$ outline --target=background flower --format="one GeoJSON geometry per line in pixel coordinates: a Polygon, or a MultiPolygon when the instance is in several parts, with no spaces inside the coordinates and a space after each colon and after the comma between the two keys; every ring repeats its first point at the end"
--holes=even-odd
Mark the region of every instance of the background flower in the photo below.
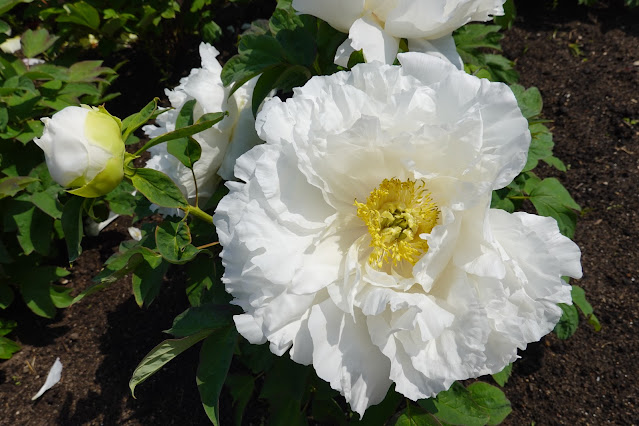
{"type": "Polygon", "coordinates": [[[517,351],[549,332],[562,314],[556,303],[571,303],[570,288],[560,276],[580,277],[579,248],[559,232],[555,220],[522,213],[512,214],[489,208],[492,191],[508,184],[524,166],[530,139],[527,124],[509,87],[465,74],[446,61],[420,53],[400,54],[401,68],[377,63],[357,65],[352,71],[312,79],[285,102],[274,99],[266,103],[257,120],[258,133],[268,143],[256,147],[237,160],[236,176],[244,182],[228,182],[230,192],[220,203],[213,219],[223,248],[224,284],[246,313],[235,317],[238,331],[252,343],[270,342],[270,350],[279,356],[288,351],[294,362],[313,365],[318,375],[342,393],[357,413],[381,401],[394,381],[397,391],[414,400],[433,396],[458,380],[496,372],[517,358],[517,351]]]}
{"type": "Polygon", "coordinates": [[[335,59],[336,64],[346,66],[351,53],[362,49],[367,62],[377,61],[392,64],[398,51],[400,38],[407,38],[409,50],[429,53],[449,60],[459,68],[463,67],[461,59],[457,53],[451,32],[472,21],[488,21],[494,16],[503,15],[503,0],[430,0],[426,1],[406,0],[383,1],[379,0],[353,0],[349,1],[331,0],[293,0],[293,6],[297,11],[321,18],[340,31],[349,33],[349,37],[338,49],[335,59]]]}
{"type": "MultiPolygon", "coordinates": [[[[205,201],[213,194],[221,179],[233,179],[233,167],[238,156],[261,142],[255,131],[254,118],[251,109],[252,92],[256,79],[252,80],[242,86],[229,97],[230,89],[223,86],[220,75],[222,68],[215,57],[220,53],[212,46],[203,42],[199,48],[203,67],[192,70],[189,76],[182,79],[179,85],[172,90],[165,90],[173,108],[157,117],[157,126],[147,125],[143,129],[150,138],[175,130],[175,123],[180,110],[187,101],[195,99],[194,120],[207,113],[228,111],[230,115],[209,129],[192,136],[202,147],[201,158],[193,165],[200,200],[205,201]]],[[[191,171],[176,158],[167,152],[166,142],[150,148],[151,156],[147,163],[147,167],[164,172],[172,178],[191,203],[195,200],[195,185],[191,171]]],[[[177,213],[172,210],[161,208],[161,212],[166,214],[177,213]]]]}

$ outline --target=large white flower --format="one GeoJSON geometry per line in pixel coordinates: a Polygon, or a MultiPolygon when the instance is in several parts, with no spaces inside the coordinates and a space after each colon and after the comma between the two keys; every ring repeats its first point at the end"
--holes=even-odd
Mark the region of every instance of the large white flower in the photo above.
{"type": "Polygon", "coordinates": [[[463,67],[461,60],[457,53],[451,32],[472,21],[486,21],[495,16],[504,15],[503,6],[504,0],[333,0],[293,0],[293,6],[297,11],[318,17],[326,21],[337,30],[348,33],[349,37],[338,49],[335,59],[336,64],[346,66],[351,53],[362,49],[367,62],[377,61],[392,64],[398,51],[400,39],[407,38],[409,51],[424,52],[447,58],[459,68],[463,67]]]}
{"type": "MultiPolygon", "coordinates": [[[[236,159],[255,145],[262,142],[255,131],[255,122],[251,108],[252,93],[255,83],[255,78],[242,86],[229,97],[230,88],[224,86],[221,80],[221,66],[215,57],[220,53],[212,46],[203,42],[199,48],[203,67],[191,70],[190,75],[182,79],[179,85],[172,90],[165,90],[173,108],[157,117],[157,126],[150,125],[143,128],[148,137],[153,137],[175,130],[176,120],[180,110],[188,100],[195,99],[194,120],[207,113],[228,111],[230,115],[209,129],[194,135],[194,139],[200,144],[202,151],[201,158],[193,165],[199,198],[204,201],[214,193],[221,179],[233,180],[233,169],[236,159]]],[[[149,149],[152,155],[147,163],[147,167],[164,172],[173,179],[191,203],[195,200],[196,189],[193,174],[178,159],[167,152],[166,142],[149,149]]],[[[159,209],[164,213],[178,213],[167,209],[159,209]]]]}
{"type": "Polygon", "coordinates": [[[509,183],[524,166],[530,141],[527,124],[509,87],[464,74],[448,62],[423,53],[399,54],[402,67],[371,63],[326,77],[315,77],[285,102],[273,98],[257,117],[258,134],[267,141],[239,158],[234,172],[243,182],[228,182],[230,193],[219,203],[214,220],[223,249],[224,284],[245,313],[234,318],[239,332],[252,343],[270,342],[271,351],[280,356],[287,351],[295,362],[313,365],[318,375],[344,395],[354,410],[362,414],[367,407],[381,401],[394,381],[397,391],[414,400],[429,397],[449,387],[453,381],[497,372],[517,358],[517,351],[551,331],[562,314],[556,303],[571,303],[570,288],[560,276],[581,276],[580,249],[559,232],[555,219],[489,209],[491,191],[509,183]]]}

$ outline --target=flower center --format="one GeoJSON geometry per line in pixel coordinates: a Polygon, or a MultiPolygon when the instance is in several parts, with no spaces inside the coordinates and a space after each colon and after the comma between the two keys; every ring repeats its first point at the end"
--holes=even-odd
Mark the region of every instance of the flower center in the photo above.
{"type": "Polygon", "coordinates": [[[419,236],[431,231],[436,224],[439,216],[439,211],[436,205],[432,200],[430,192],[426,190],[422,181],[418,183],[410,180],[404,181],[394,178],[389,180],[385,178],[380,185],[370,193],[365,204],[354,201],[357,208],[357,214],[366,224],[371,237],[371,246],[373,250],[369,257],[369,263],[378,269],[382,269],[384,265],[392,261],[393,265],[397,266],[398,262],[405,260],[415,265],[419,259],[428,249],[428,242],[419,236]]]}

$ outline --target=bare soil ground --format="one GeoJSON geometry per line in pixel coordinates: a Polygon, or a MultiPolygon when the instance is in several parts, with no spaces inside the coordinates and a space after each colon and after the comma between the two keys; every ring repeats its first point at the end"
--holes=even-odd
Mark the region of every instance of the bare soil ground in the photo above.
{"type": "MultiPolygon", "coordinates": [[[[584,210],[574,238],[582,250],[584,278],[577,283],[585,289],[603,328],[597,334],[584,321],[574,336],[564,342],[551,335],[530,346],[514,366],[514,374],[504,389],[514,408],[505,425],[606,424],[628,425],[639,422],[639,397],[636,384],[639,368],[634,358],[639,351],[639,229],[638,221],[639,199],[639,11],[630,12],[616,3],[592,8],[577,7],[573,1],[561,0],[554,10],[551,2],[518,2],[518,18],[514,27],[507,32],[503,44],[506,56],[516,61],[522,85],[539,87],[545,103],[544,116],[552,121],[556,154],[571,168],[564,174],[542,166],[540,176],[558,176],[584,210]]],[[[148,309],[139,309],[131,294],[130,281],[124,280],[68,309],[60,311],[54,321],[37,318],[17,302],[5,316],[16,319],[21,325],[14,336],[24,347],[11,360],[0,362],[0,425],[95,425],[208,424],[200,403],[194,379],[198,352],[188,351],[138,388],[136,400],[130,396],[127,383],[136,365],[149,350],[166,337],[161,331],[169,328],[173,317],[188,306],[180,275],[168,275],[160,296],[148,309]],[[31,401],[57,356],[64,365],[63,380],[36,402],[31,401]]],[[[127,236],[128,219],[118,219],[98,237],[84,239],[84,251],[68,277],[75,288],[86,288],[103,263],[127,236]]],[[[173,80],[139,94],[139,104],[162,92],[162,86],[177,82],[173,80]]],[[[112,112],[124,116],[130,106],[121,99],[112,112]]],[[[222,50],[226,59],[232,51],[232,36],[222,50]]],[[[190,60],[183,72],[199,64],[190,60]]],[[[195,55],[196,42],[188,49],[195,55]]],[[[229,23],[238,27],[245,20],[229,23]]],[[[127,84],[124,75],[118,84],[127,84]]],[[[130,87],[142,88],[132,81],[130,87]]]]}

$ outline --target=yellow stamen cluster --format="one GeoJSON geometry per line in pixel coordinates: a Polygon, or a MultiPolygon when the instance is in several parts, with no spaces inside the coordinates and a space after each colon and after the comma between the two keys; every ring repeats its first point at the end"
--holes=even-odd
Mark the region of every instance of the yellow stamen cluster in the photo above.
{"type": "Polygon", "coordinates": [[[428,249],[428,242],[420,237],[421,234],[429,233],[437,223],[439,211],[436,205],[432,200],[430,192],[425,189],[423,182],[418,183],[410,180],[404,181],[394,178],[389,180],[385,178],[380,185],[370,193],[365,204],[354,201],[357,208],[357,214],[366,224],[371,237],[371,246],[373,250],[369,257],[369,263],[380,270],[391,261],[395,267],[403,259],[415,265],[419,259],[428,249]]]}

